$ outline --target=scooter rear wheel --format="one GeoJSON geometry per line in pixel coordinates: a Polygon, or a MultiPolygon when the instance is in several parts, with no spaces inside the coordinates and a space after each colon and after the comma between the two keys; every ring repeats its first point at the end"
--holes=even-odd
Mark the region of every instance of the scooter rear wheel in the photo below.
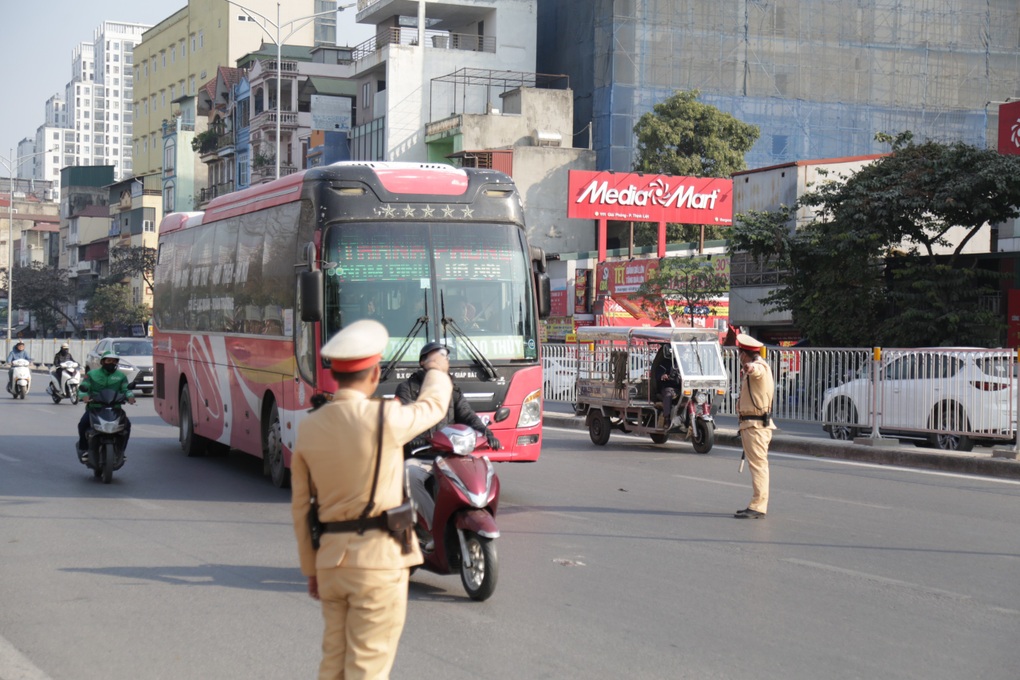
{"type": "Polygon", "coordinates": [[[498,578],[498,559],[495,545],[491,539],[480,536],[473,532],[465,532],[465,542],[471,561],[471,566],[467,567],[462,555],[460,570],[462,583],[470,598],[477,601],[487,600],[494,592],[498,578]]]}

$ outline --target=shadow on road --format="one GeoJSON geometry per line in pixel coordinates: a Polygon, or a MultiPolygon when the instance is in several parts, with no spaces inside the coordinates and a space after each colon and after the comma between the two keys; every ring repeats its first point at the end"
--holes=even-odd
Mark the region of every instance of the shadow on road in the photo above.
{"type": "Polygon", "coordinates": [[[183,586],[198,587],[214,586],[274,592],[294,592],[303,593],[307,591],[307,581],[297,569],[240,565],[207,564],[191,567],[180,566],[140,567],[68,568],[60,570],[69,573],[91,574],[151,581],[183,586]]]}

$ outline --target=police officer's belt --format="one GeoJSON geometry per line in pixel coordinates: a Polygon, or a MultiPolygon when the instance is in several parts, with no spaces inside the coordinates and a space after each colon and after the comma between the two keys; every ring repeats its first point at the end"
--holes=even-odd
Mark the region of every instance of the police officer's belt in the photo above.
{"type": "Polygon", "coordinates": [[[760,415],[740,415],[738,419],[742,422],[744,421],[755,420],[764,422],[768,423],[771,418],[770,414],[764,414],[760,415]]]}
{"type": "Polygon", "coordinates": [[[388,529],[387,517],[381,514],[380,516],[336,522],[326,522],[322,524],[322,533],[362,532],[369,529],[388,529]]]}

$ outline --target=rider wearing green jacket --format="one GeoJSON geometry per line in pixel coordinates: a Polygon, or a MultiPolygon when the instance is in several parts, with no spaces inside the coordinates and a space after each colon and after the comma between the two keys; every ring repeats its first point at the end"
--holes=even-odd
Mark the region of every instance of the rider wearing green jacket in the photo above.
{"type": "MultiPolygon", "coordinates": [[[[89,371],[79,386],[78,394],[81,401],[86,402],[86,409],[78,425],[79,439],[77,445],[79,458],[84,458],[88,451],[87,433],[90,428],[89,410],[101,408],[100,404],[92,404],[93,397],[97,395],[104,389],[113,389],[125,397],[129,403],[134,404],[135,400],[133,395],[128,386],[127,376],[119,370],[119,357],[111,351],[106,351],[101,358],[99,368],[89,371]]],[[[125,413],[125,422],[124,439],[125,449],[130,433],[130,423],[125,413]]]]}

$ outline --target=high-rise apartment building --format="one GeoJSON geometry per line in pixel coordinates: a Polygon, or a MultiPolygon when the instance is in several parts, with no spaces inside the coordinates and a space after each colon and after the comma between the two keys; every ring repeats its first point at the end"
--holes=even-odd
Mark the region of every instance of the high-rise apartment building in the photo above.
{"type": "Polygon", "coordinates": [[[205,83],[216,77],[218,66],[235,66],[237,60],[260,47],[263,42],[275,45],[277,41],[301,45],[336,44],[336,2],[332,0],[293,0],[282,5],[274,0],[246,0],[242,3],[248,10],[222,0],[189,0],[188,5],[145,32],[135,51],[132,153],[134,175],[139,176],[159,173],[163,167],[164,124],[169,125],[182,113],[174,102],[182,98],[194,98],[205,83]],[[322,12],[324,16],[311,19],[311,15],[322,12]]]}
{"type": "MultiPolygon", "coordinates": [[[[66,135],[60,150],[60,166],[90,165],[113,165],[116,178],[132,175],[131,145],[132,125],[131,119],[133,50],[148,25],[107,21],[94,30],[92,43],[82,42],[73,50],[71,79],[66,88],[64,100],[66,104],[66,127],[74,131],[73,142],[66,135]]],[[[50,149],[54,140],[52,131],[44,131],[45,143],[38,150],[50,149]]],[[[50,125],[50,106],[47,102],[47,127],[62,127],[57,123],[50,125]]]]}

